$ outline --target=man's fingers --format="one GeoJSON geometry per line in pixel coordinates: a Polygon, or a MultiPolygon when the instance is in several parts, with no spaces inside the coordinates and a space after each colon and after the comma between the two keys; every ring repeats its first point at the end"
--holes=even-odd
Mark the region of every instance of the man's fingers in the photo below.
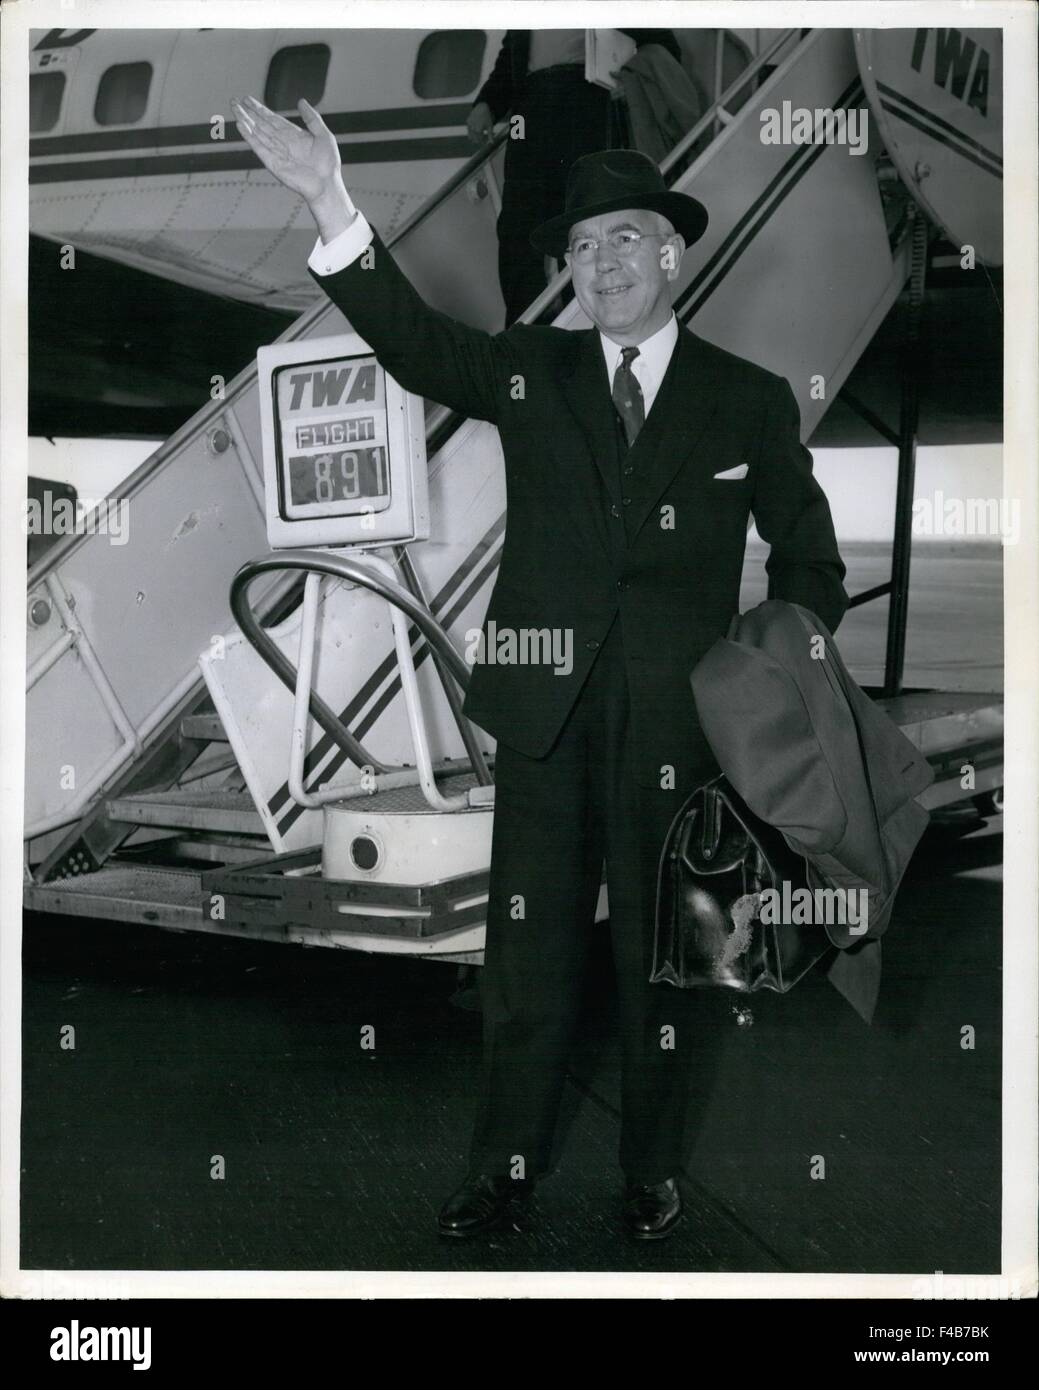
{"type": "Polygon", "coordinates": [[[242,104],[236,99],[231,99],[231,108],[238,126],[243,135],[254,130],[254,121],[242,104]]]}
{"type": "Polygon", "coordinates": [[[298,103],[297,108],[308,130],[315,136],[323,135],[329,130],[319,113],[307,102],[305,98],[301,98],[298,103]]]}
{"type": "Polygon", "coordinates": [[[259,152],[260,146],[255,125],[245,117],[239,116],[237,120],[237,128],[240,136],[255,152],[259,152]]]}
{"type": "Polygon", "coordinates": [[[263,124],[268,113],[266,108],[254,100],[256,99],[248,97],[233,103],[236,113],[240,113],[249,127],[254,129],[263,124]]]}
{"type": "Polygon", "coordinates": [[[264,105],[251,95],[244,100],[247,104],[246,109],[260,128],[265,128],[271,132],[285,134],[299,130],[293,123],[264,105]]]}
{"type": "Polygon", "coordinates": [[[254,123],[250,122],[246,124],[239,120],[239,129],[242,136],[261,162],[270,167],[272,162],[282,162],[287,157],[282,143],[254,123]]]}
{"type": "Polygon", "coordinates": [[[246,109],[242,103],[232,100],[232,109],[241,134],[252,146],[260,139],[269,144],[271,137],[270,129],[265,126],[260,118],[246,109]]]}
{"type": "Polygon", "coordinates": [[[232,109],[235,115],[240,132],[250,145],[254,147],[260,143],[270,148],[272,138],[270,133],[237,102],[232,102],[232,109]]]}

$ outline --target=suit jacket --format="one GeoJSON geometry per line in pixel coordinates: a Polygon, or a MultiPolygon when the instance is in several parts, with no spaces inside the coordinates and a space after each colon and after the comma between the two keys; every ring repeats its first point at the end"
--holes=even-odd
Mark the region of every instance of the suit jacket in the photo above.
{"type": "MultiPolygon", "coordinates": [[[[508,30],[505,35],[493,69],[473,103],[486,102],[497,122],[511,109],[527,72],[530,48],[530,30],[508,30]]],[[[621,31],[633,39],[639,48],[653,44],[662,44],[676,60],[681,61],[681,48],[670,29],[625,29],[621,31]]]]}
{"type": "Polygon", "coordinates": [[[402,387],[497,426],[505,459],[508,517],[500,568],[485,620],[500,629],[560,629],[572,637],[573,671],[561,676],[552,665],[475,664],[464,707],[467,715],[496,738],[532,757],[548,753],[612,624],[622,623],[638,781],[660,787],[661,767],[673,767],[680,791],[717,769],[693,709],[688,674],[737,613],[746,534],[751,511],[769,551],[769,594],[808,606],[833,630],[847,603],[828,504],[812,475],[811,456],[800,444],[798,407],[786,381],[711,344],[683,328],[644,428],[620,466],[615,412],[598,331],[519,325],[495,336],[466,326],[423,303],[377,235],[370,269],[360,260],[318,282],[402,387]],[[746,476],[725,479],[714,476],[731,469],[746,476]]]}
{"type": "MultiPolygon", "coordinates": [[[[868,894],[868,929],[864,934],[839,923],[825,927],[832,943],[843,949],[879,941],[890,922],[896,890],[930,816],[913,798],[934,780],[926,759],[850,676],[826,626],[803,608],[784,602],[764,602],[734,622],[727,638],[718,640],[693,671],[691,681],[700,723],[725,775],[755,813],[782,833],[790,847],[807,858],[814,883],[868,894]]],[[[879,983],[879,961],[860,949],[851,961],[837,963],[835,982],[867,1018],[871,1017],[879,983]]]]}

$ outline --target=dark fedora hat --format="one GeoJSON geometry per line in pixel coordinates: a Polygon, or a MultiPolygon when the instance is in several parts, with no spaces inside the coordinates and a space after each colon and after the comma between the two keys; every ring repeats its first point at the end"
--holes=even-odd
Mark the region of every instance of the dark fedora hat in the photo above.
{"type": "Polygon", "coordinates": [[[582,156],[573,163],[568,175],[564,213],[539,225],[530,235],[530,242],[536,249],[561,260],[567,248],[570,229],[577,222],[609,212],[630,208],[654,211],[666,217],[689,245],[702,237],[708,222],[708,212],[700,202],[690,196],[668,190],[658,167],[650,157],[636,150],[615,149],[599,151],[582,156]]]}

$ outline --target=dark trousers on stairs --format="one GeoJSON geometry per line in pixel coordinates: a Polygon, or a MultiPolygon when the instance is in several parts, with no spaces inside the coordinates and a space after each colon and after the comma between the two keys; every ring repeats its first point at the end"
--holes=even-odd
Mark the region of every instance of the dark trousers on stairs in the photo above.
{"type": "Polygon", "coordinates": [[[561,66],[528,74],[511,114],[523,118],[523,138],[507,140],[501,210],[497,225],[499,244],[499,280],[506,307],[506,327],[512,324],[545,287],[544,256],[529,244],[529,235],[537,225],[563,211],[568,170],[578,156],[608,147],[610,135],[610,95],[605,89],[585,81],[582,66],[561,66]]]}

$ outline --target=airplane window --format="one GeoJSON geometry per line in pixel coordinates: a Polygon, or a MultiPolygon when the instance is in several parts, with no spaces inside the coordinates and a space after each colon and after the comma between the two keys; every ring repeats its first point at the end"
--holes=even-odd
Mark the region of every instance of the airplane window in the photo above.
{"type": "Polygon", "coordinates": [[[133,124],[143,117],[147,104],[153,69],[151,64],[146,62],[113,65],[105,71],[100,80],[94,108],[94,118],[99,125],[133,124]]]}
{"type": "Polygon", "coordinates": [[[30,133],[47,132],[57,124],[65,85],[65,74],[60,72],[34,74],[30,76],[30,133]]]}
{"type": "Polygon", "coordinates": [[[480,80],[487,36],[482,30],[436,31],[423,39],[417,56],[413,84],[416,95],[423,98],[444,98],[462,96],[472,93],[480,80]]]}
{"type": "Polygon", "coordinates": [[[274,111],[295,110],[299,99],[304,98],[314,107],[320,102],[324,94],[330,58],[330,48],[323,44],[310,44],[281,49],[272,58],[266,81],[264,103],[274,111]]]}

